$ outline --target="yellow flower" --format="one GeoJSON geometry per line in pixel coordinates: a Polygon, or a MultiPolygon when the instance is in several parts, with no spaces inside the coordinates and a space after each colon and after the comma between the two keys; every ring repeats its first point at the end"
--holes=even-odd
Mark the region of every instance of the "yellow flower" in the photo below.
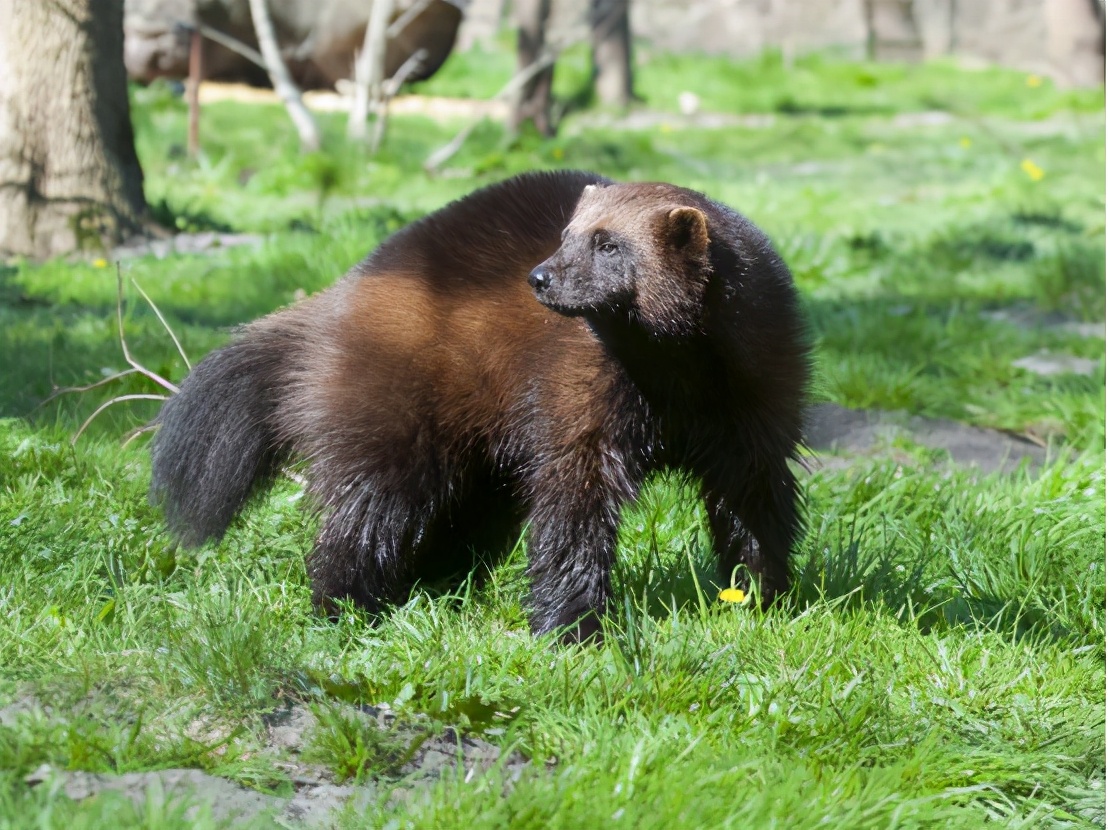
{"type": "Polygon", "coordinates": [[[961,147],[967,149],[972,146],[972,140],[967,137],[962,137],[959,142],[961,147]]]}
{"type": "Polygon", "coordinates": [[[659,128],[662,133],[669,133],[673,131],[673,127],[667,122],[662,122],[659,128]]]}
{"type": "Polygon", "coordinates": [[[1039,75],[1032,74],[1026,77],[1026,82],[1027,86],[1031,88],[1036,88],[1042,86],[1042,79],[1039,75]]]}
{"type": "Polygon", "coordinates": [[[1020,166],[1022,169],[1032,181],[1039,181],[1043,178],[1045,174],[1042,168],[1041,168],[1030,159],[1024,159],[1020,166]]]}
{"type": "Polygon", "coordinates": [[[553,159],[559,160],[563,159],[564,155],[564,150],[559,147],[555,147],[552,152],[553,159]]]}
{"type": "Polygon", "coordinates": [[[97,258],[92,261],[93,267],[98,268],[103,268],[107,267],[108,263],[106,259],[102,258],[97,258]]]}
{"type": "Polygon", "coordinates": [[[719,595],[719,599],[722,601],[732,603],[741,603],[745,601],[746,595],[743,590],[735,588],[728,588],[722,590],[719,595]]]}

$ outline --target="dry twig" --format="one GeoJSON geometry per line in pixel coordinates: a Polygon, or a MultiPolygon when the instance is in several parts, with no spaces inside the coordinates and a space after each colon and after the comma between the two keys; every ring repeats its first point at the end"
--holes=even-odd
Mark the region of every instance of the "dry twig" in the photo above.
{"type": "MultiPolygon", "coordinates": [[[[180,389],[170,381],[139,363],[132,355],[126,340],[123,319],[123,281],[121,271],[117,263],[117,303],[116,314],[119,340],[124,357],[130,368],[115,373],[94,383],[81,386],[57,388],[42,402],[41,406],[63,394],[87,392],[130,375],[141,374],[165,390],[169,394],[135,393],[116,396],[101,404],[84,421],[71,439],[71,444],[75,444],[94,419],[108,408],[118,403],[136,400],[152,400],[165,401],[180,389]]],[[[158,307],[133,278],[130,282],[151,308],[162,326],[169,335],[187,367],[191,370],[191,364],[180,342],[158,307]]],[[[153,431],[157,425],[147,424],[130,432],[123,443],[124,447],[141,434],[153,431]]]]}

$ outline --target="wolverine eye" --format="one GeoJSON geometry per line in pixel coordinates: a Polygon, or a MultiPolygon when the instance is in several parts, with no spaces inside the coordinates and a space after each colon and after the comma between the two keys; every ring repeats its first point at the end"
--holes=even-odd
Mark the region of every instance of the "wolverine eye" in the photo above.
{"type": "Polygon", "coordinates": [[[619,253],[619,248],[617,244],[610,240],[600,240],[597,242],[596,249],[601,253],[610,256],[619,253]]]}

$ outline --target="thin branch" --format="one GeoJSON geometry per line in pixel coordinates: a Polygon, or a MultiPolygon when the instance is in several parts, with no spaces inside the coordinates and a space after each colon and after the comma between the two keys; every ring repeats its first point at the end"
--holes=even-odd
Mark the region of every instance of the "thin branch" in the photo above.
{"type": "Polygon", "coordinates": [[[148,423],[132,430],[126,437],[120,448],[124,448],[141,435],[144,434],[156,431],[159,425],[158,423],[148,423]]]}
{"type": "Polygon", "coordinates": [[[426,10],[431,5],[434,0],[420,0],[407,9],[388,26],[387,35],[388,39],[393,39],[403,32],[412,21],[426,10]]]}
{"type": "Polygon", "coordinates": [[[121,270],[117,263],[117,319],[121,346],[125,359],[130,366],[172,393],[177,393],[179,388],[166,379],[146,368],[133,359],[126,343],[123,323],[122,304],[123,291],[121,270]]]}
{"type": "MultiPolygon", "coordinates": [[[[75,445],[83,433],[97,416],[110,407],[118,403],[137,400],[148,400],[165,401],[178,392],[178,387],[138,363],[132,356],[126,342],[123,318],[123,289],[122,272],[117,262],[117,307],[116,312],[120,343],[125,358],[131,368],[117,372],[99,381],[83,386],[57,389],[39,405],[41,406],[64,393],[89,391],[129,375],[140,374],[167,390],[169,394],[136,393],[116,396],[98,406],[84,421],[71,439],[71,445],[75,445]]],[[[133,278],[132,283],[150,306],[161,324],[173,341],[182,358],[191,371],[191,364],[179,341],[157,306],[133,278]]],[[[126,446],[139,435],[157,429],[157,423],[151,423],[130,432],[122,445],[126,446]]]]}
{"type": "Polygon", "coordinates": [[[83,423],[71,440],[71,445],[75,445],[81,434],[100,413],[109,407],[115,404],[131,400],[156,400],[163,401],[168,400],[169,396],[165,395],[147,394],[130,394],[115,397],[109,400],[100,405],[83,423]]]}
{"type": "Polygon", "coordinates": [[[198,22],[194,27],[204,37],[245,58],[263,69],[269,70],[261,53],[260,53],[249,46],[219,30],[198,22]]]}
{"type": "Polygon", "coordinates": [[[407,80],[413,74],[419,69],[428,54],[426,49],[421,48],[412,53],[399,68],[395,74],[383,84],[386,101],[396,95],[400,88],[407,80]]]}
{"type": "Polygon", "coordinates": [[[265,0],[248,0],[261,53],[274,90],[284,103],[300,137],[301,151],[317,152],[321,145],[320,133],[314,120],[304,104],[299,89],[293,81],[280,54],[275,33],[265,0]]]}
{"type": "Polygon", "coordinates": [[[381,91],[381,95],[374,127],[374,132],[371,142],[371,153],[376,153],[381,145],[387,125],[389,106],[392,99],[409,76],[419,69],[427,55],[427,50],[422,48],[416,50],[399,68],[393,77],[384,82],[381,91]]]}
{"type": "Polygon", "coordinates": [[[192,365],[184,351],[178,339],[157,306],[132,276],[131,283],[144,299],[154,312],[163,327],[171,338],[187,367],[191,372],[192,365]]]}
{"type": "Polygon", "coordinates": [[[466,140],[480,122],[474,119],[462,129],[447,143],[432,153],[426,160],[423,166],[426,171],[430,173],[436,170],[460,150],[466,140]]]}
{"type": "Polygon", "coordinates": [[[36,409],[40,408],[61,395],[72,393],[82,393],[102,386],[126,376],[138,373],[138,369],[130,368],[113,374],[99,381],[83,386],[64,387],[62,388],[55,387],[53,392],[39,403],[36,409]]]}

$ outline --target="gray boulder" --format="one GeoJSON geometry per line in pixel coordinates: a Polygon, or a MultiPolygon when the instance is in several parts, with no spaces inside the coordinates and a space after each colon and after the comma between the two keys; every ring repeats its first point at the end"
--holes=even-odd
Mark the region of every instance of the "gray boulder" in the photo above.
{"type": "MultiPolygon", "coordinates": [[[[188,76],[189,30],[199,22],[258,49],[247,0],[125,0],[125,61],[130,78],[146,83],[158,77],[181,78],[188,76]]],[[[340,79],[351,77],[355,51],[361,46],[372,3],[365,0],[269,0],[268,4],[283,55],[296,81],[306,88],[330,88],[340,79]]],[[[461,1],[433,0],[387,43],[385,75],[390,76],[417,50],[426,49],[426,57],[410,81],[431,77],[451,53],[462,16],[461,1]]],[[[267,76],[263,69],[232,51],[205,38],[203,47],[204,75],[207,79],[266,84],[267,76]]],[[[420,0],[398,0],[394,21],[420,0]]]]}

